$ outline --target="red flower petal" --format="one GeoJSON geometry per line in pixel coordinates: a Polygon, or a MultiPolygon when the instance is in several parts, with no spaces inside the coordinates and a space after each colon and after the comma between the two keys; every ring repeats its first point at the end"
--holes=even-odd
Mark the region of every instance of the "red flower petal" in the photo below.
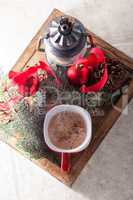
{"type": "Polygon", "coordinates": [[[14,77],[13,81],[18,84],[20,85],[24,84],[28,77],[29,77],[37,72],[38,68],[37,66],[33,66],[35,67],[31,67],[26,70],[27,71],[22,72],[17,76],[14,77]]]}
{"type": "Polygon", "coordinates": [[[90,52],[90,53],[87,60],[87,65],[91,66],[95,67],[94,66],[98,64],[98,61],[96,55],[90,52]]]}
{"type": "Polygon", "coordinates": [[[21,72],[17,72],[11,71],[8,73],[8,78],[11,79],[12,79],[20,73],[21,72]]]}
{"type": "Polygon", "coordinates": [[[108,78],[107,67],[106,63],[104,66],[104,72],[102,77],[101,80],[94,84],[90,86],[86,86],[84,85],[80,88],[80,92],[82,93],[95,92],[96,92],[102,89],[104,86],[108,78]]]}
{"type": "MultiPolygon", "coordinates": [[[[96,48],[92,48],[90,52],[90,56],[93,55],[95,56],[95,59],[93,60],[97,59],[97,64],[99,64],[105,62],[105,57],[103,52],[100,48],[94,47],[96,48]]],[[[88,59],[89,59],[89,58],[88,57],[88,59]]]]}
{"type": "Polygon", "coordinates": [[[34,95],[38,89],[39,85],[39,80],[37,76],[33,76],[35,77],[32,76],[32,86],[29,88],[30,94],[30,95],[34,95]]]}
{"type": "Polygon", "coordinates": [[[19,85],[17,90],[19,94],[22,94],[20,95],[25,96],[26,90],[24,85],[19,85]]]}
{"type": "Polygon", "coordinates": [[[21,95],[25,96],[29,96],[33,95],[37,92],[39,84],[39,80],[37,76],[35,75],[31,75],[33,76],[28,77],[26,81],[25,81],[23,85],[19,85],[18,87],[18,91],[21,95]]]}

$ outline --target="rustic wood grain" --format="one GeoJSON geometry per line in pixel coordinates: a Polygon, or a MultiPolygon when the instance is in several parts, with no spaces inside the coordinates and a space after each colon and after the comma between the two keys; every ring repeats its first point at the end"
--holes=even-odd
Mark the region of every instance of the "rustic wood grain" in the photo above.
{"type": "MultiPolygon", "coordinates": [[[[39,160],[31,159],[31,161],[32,161],[40,167],[48,172],[62,182],[70,186],[75,180],[82,170],[86,163],[92,155],[106,135],[117,119],[121,113],[114,109],[113,109],[103,118],[104,123],[99,126],[98,123],[96,129],[95,136],[92,140],[92,141],[88,148],[78,156],[78,158],[72,167],[72,169],[70,173],[69,174],[60,172],[60,168],[56,165],[51,162],[47,159],[37,159],[39,160]]],[[[39,59],[43,59],[43,54],[37,51],[36,47],[38,42],[39,38],[43,35],[45,28],[52,19],[54,17],[62,15],[63,13],[56,9],[53,10],[53,11],[46,21],[41,27],[26,49],[25,50],[16,63],[13,68],[13,70],[18,71],[23,68],[27,65],[32,65],[36,63],[39,59]]],[[[110,55],[114,58],[121,61],[124,65],[126,65],[128,69],[132,70],[133,68],[133,59],[129,57],[109,44],[93,33],[89,31],[92,35],[96,44],[104,49],[104,51],[110,55]]],[[[132,99],[133,93],[133,81],[132,81],[129,86],[128,94],[129,98],[128,100],[132,99]]],[[[117,106],[120,106],[122,102],[122,96],[117,103],[117,106]]],[[[11,146],[16,149],[16,147],[12,142],[11,146]]]]}

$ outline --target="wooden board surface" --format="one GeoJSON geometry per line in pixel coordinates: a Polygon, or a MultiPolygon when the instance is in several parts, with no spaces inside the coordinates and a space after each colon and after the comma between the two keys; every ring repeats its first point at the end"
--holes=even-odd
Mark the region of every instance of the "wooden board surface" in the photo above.
{"type": "MultiPolygon", "coordinates": [[[[37,159],[31,158],[31,161],[35,163],[43,169],[47,171],[52,175],[54,176],[62,182],[68,185],[72,185],[72,184],[78,176],[88,160],[92,156],[94,152],[97,148],[115,122],[121,113],[115,109],[111,109],[107,113],[106,112],[104,117],[97,121],[94,120],[95,128],[95,130],[93,130],[93,135],[94,135],[91,143],[87,149],[78,155],[75,155],[75,159],[73,159],[73,161],[72,168],[70,173],[61,173],[59,166],[55,164],[48,159],[47,158],[43,158],[37,159]]],[[[28,65],[32,65],[36,64],[39,60],[44,60],[44,58],[43,53],[37,51],[37,45],[39,38],[43,35],[45,28],[52,19],[53,18],[62,15],[63,13],[56,9],[54,9],[54,10],[39,30],[28,46],[18,60],[14,66],[12,70],[19,71],[23,69],[28,65]]],[[[92,35],[94,39],[95,44],[99,46],[108,54],[113,58],[114,58],[122,62],[127,69],[132,71],[133,69],[133,59],[129,58],[129,57],[112,46],[93,33],[89,31],[92,35]]],[[[133,81],[131,81],[128,90],[128,100],[130,100],[133,95],[133,81]]],[[[11,142],[6,142],[10,145],[15,149],[16,149],[22,153],[19,148],[16,147],[14,140],[11,142]]],[[[116,106],[121,107],[123,95],[118,101],[117,100],[116,106]]],[[[127,103],[126,101],[124,106],[123,104],[123,108],[127,103]]]]}

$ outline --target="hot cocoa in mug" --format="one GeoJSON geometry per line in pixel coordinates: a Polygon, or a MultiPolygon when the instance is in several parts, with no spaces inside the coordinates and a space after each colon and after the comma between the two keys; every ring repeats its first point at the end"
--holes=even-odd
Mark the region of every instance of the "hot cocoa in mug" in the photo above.
{"type": "Polygon", "coordinates": [[[56,146],[63,149],[73,149],[77,147],[82,144],[85,139],[86,135],[86,126],[83,117],[78,113],[73,112],[69,111],[64,111],[54,115],[50,121],[48,128],[48,131],[51,142],[56,146]]]}

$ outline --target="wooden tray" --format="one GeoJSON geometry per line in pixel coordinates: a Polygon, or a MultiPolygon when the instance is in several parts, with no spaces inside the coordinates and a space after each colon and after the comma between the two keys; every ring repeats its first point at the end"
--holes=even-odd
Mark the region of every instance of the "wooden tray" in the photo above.
{"type": "MultiPolygon", "coordinates": [[[[21,139],[21,135],[18,131],[6,137],[1,134],[0,136],[1,140],[5,142],[20,152],[32,161],[43,169],[49,172],[53,176],[54,176],[59,180],[64,183],[70,186],[75,180],[78,176],[85,165],[106,135],[117,119],[121,113],[121,112],[111,107],[104,110],[105,113],[104,116],[98,117],[93,117],[93,137],[91,143],[87,149],[81,153],[77,154],[72,157],[72,168],[70,173],[61,173],[59,165],[59,160],[55,154],[51,151],[46,155],[40,156],[39,158],[35,156],[29,155],[30,153],[25,152],[17,143],[18,139],[21,139]],[[57,158],[57,162],[52,160],[52,156],[57,158]]],[[[64,14],[55,8],[46,21],[39,30],[28,46],[20,57],[16,63],[13,68],[14,71],[19,71],[24,69],[28,65],[33,65],[40,60],[44,60],[44,55],[36,49],[39,38],[43,35],[45,28],[52,19],[53,18],[64,14]]],[[[130,75],[133,69],[133,60],[97,36],[93,33],[89,31],[92,35],[96,45],[101,47],[107,55],[111,58],[121,62],[123,69],[127,70],[130,75]]],[[[130,80],[128,84],[128,102],[133,95],[133,80],[130,80]]],[[[121,107],[122,103],[122,99],[125,94],[121,94],[119,98],[116,103],[116,107],[121,107]]],[[[127,104],[127,102],[124,102],[123,107],[127,104]]]]}

